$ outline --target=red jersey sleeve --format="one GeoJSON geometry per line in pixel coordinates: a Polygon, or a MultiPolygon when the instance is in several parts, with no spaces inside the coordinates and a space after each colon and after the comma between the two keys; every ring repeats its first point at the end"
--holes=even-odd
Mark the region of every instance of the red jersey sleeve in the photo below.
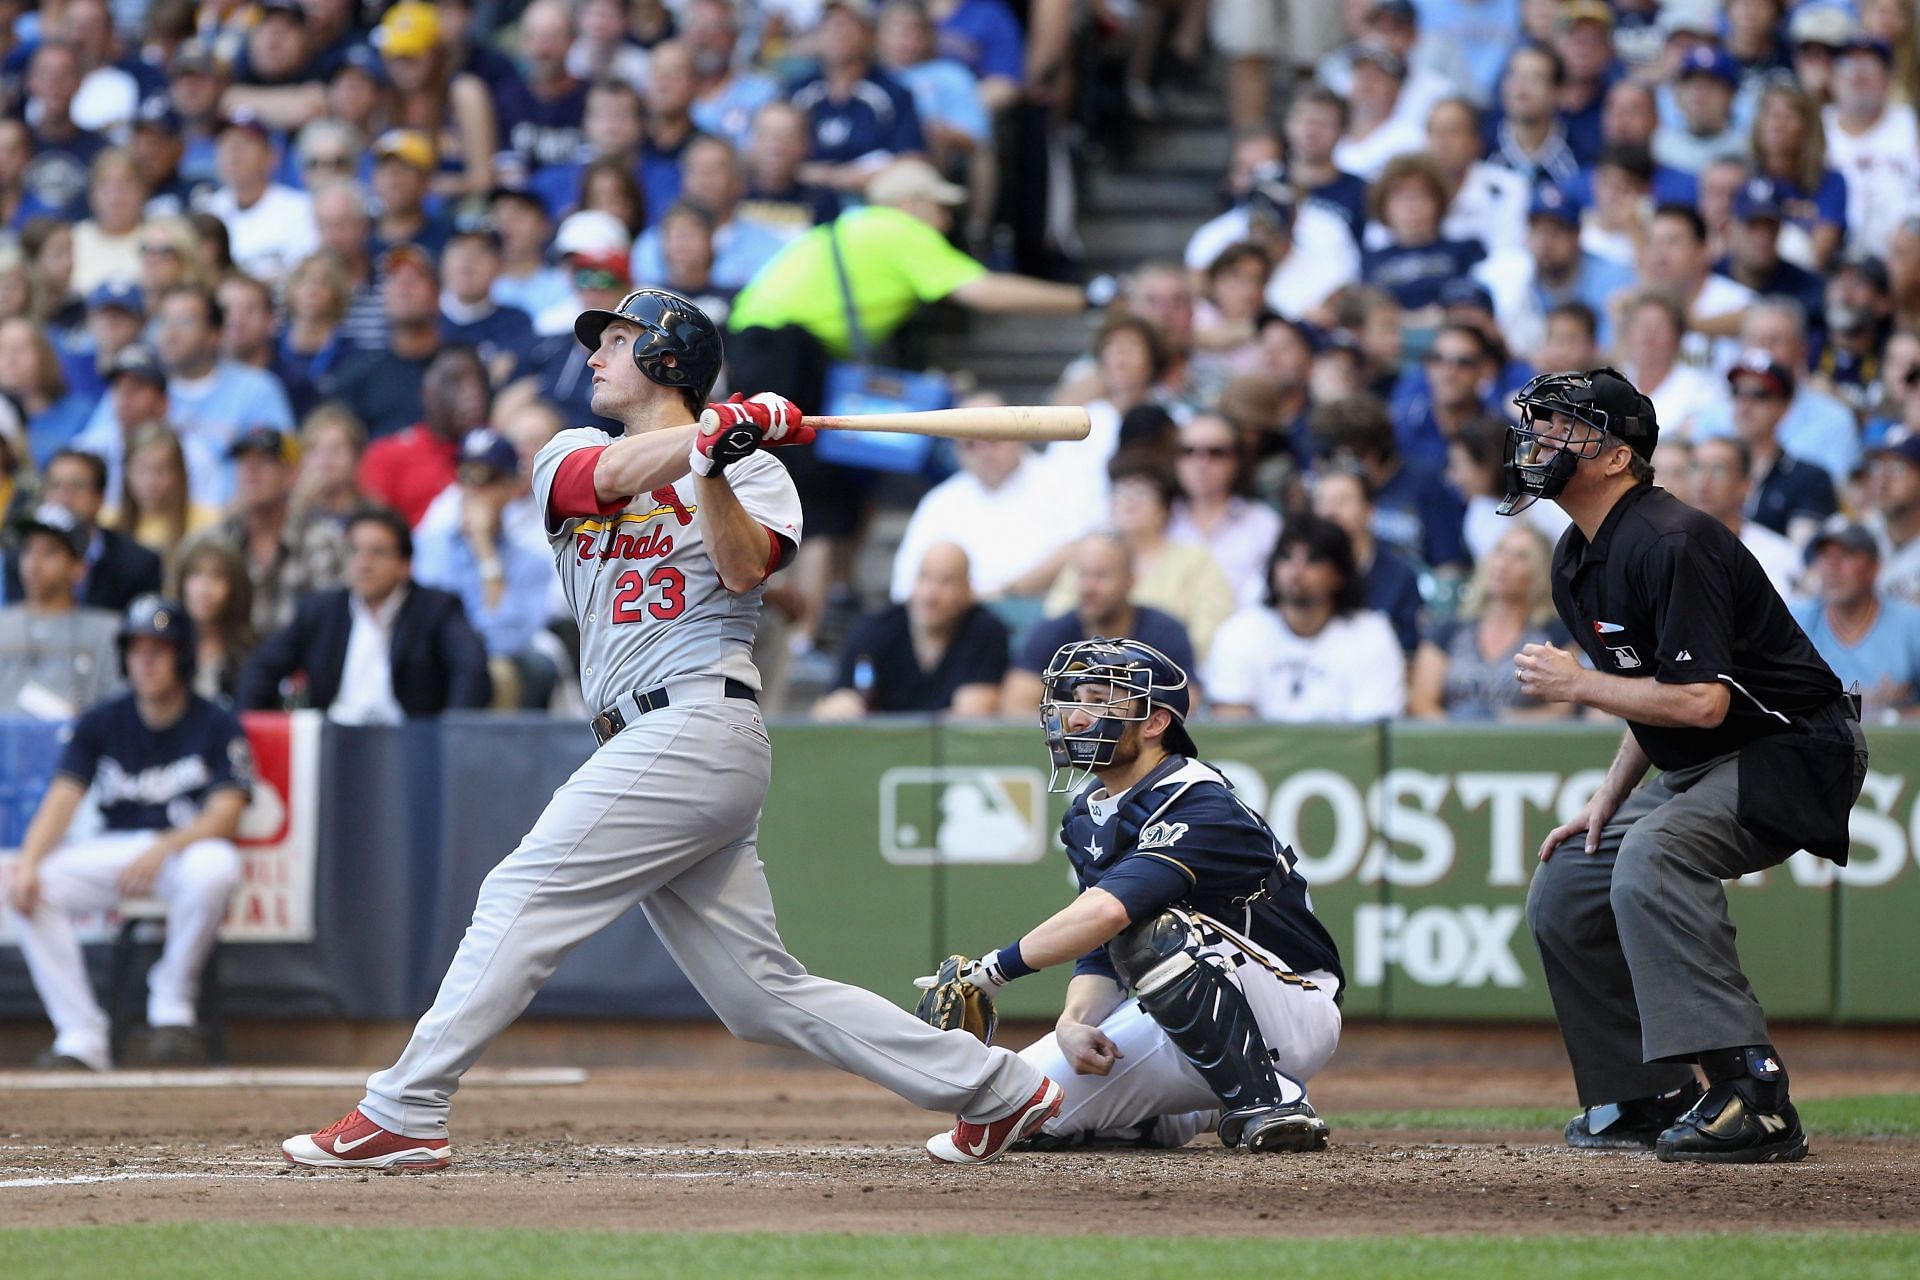
{"type": "Polygon", "coordinates": [[[625,508],[631,498],[617,498],[603,502],[597,496],[594,477],[597,460],[607,446],[590,446],[575,450],[560,461],[555,473],[548,500],[548,516],[555,526],[569,518],[613,515],[625,508]]]}

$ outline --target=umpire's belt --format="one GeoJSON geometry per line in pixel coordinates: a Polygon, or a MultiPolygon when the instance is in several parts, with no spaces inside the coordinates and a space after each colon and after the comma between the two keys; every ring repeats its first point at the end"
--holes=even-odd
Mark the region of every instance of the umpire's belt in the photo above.
{"type": "Polygon", "coordinates": [[[602,746],[640,716],[678,703],[685,705],[714,701],[721,697],[757,702],[757,692],[738,679],[694,676],[674,680],[653,689],[626,694],[592,719],[591,728],[602,746]],[[630,704],[634,708],[631,712],[624,708],[630,704]]]}

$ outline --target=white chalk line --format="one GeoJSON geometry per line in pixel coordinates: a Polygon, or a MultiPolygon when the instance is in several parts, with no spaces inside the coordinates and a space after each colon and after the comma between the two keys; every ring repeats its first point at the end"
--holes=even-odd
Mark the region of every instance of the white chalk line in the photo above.
{"type": "MultiPolygon", "coordinates": [[[[238,1068],[207,1068],[159,1071],[59,1072],[0,1072],[0,1090],[29,1091],[128,1090],[239,1088],[362,1088],[370,1069],[238,1068]]],[[[585,1084],[589,1073],[578,1067],[480,1069],[463,1076],[462,1087],[564,1087],[585,1084]]]]}

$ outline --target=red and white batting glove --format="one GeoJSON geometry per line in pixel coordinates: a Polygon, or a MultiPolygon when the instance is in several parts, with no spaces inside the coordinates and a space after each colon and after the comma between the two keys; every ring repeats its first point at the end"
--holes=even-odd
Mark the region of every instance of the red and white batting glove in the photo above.
{"type": "Polygon", "coordinates": [[[772,393],[760,393],[748,399],[737,392],[726,401],[708,404],[699,421],[700,429],[689,458],[690,469],[698,476],[712,476],[759,448],[811,443],[816,432],[803,423],[801,410],[795,403],[772,393]]]}

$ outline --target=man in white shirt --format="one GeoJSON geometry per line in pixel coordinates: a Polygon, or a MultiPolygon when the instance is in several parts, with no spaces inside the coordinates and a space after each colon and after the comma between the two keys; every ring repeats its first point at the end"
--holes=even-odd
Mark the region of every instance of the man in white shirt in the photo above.
{"type": "Polygon", "coordinates": [[[272,181],[277,159],[274,143],[263,121],[249,112],[234,112],[222,119],[216,137],[216,170],[223,184],[208,197],[206,209],[226,225],[233,261],[244,273],[268,283],[275,283],[320,245],[310,196],[272,181]]]}
{"type": "Polygon", "coordinates": [[[1484,162],[1484,143],[1477,110],[1464,98],[1448,97],[1435,104],[1425,121],[1427,146],[1453,193],[1441,228],[1442,238],[1480,240],[1490,255],[1509,250],[1523,250],[1527,243],[1528,219],[1533,190],[1525,178],[1513,171],[1484,162]]]}
{"type": "Polygon", "coordinates": [[[60,12],[60,36],[76,53],[83,79],[70,107],[73,122],[82,129],[116,136],[132,121],[139,104],[139,86],[131,74],[114,63],[115,34],[112,15],[103,0],[71,0],[60,12]]]}
{"type": "Polygon", "coordinates": [[[1346,0],[1348,26],[1357,38],[1323,56],[1316,65],[1314,78],[1343,97],[1351,96],[1356,49],[1361,41],[1369,40],[1385,46],[1406,61],[1407,73],[1395,112],[1416,128],[1426,125],[1433,107],[1441,101],[1463,91],[1468,81],[1465,67],[1451,41],[1419,41],[1418,10],[1410,0],[1346,0]],[[1444,58],[1449,65],[1442,69],[1432,65],[1444,58]]]}
{"type": "Polygon", "coordinates": [[[1276,722],[1363,722],[1400,716],[1406,707],[1405,659],[1390,623],[1381,614],[1362,608],[1362,588],[1347,535],[1335,523],[1305,514],[1292,520],[1275,548],[1268,604],[1235,613],[1216,633],[1206,667],[1205,684],[1214,715],[1223,718],[1255,717],[1276,722]]]}
{"type": "Polygon", "coordinates": [[[1395,156],[1422,150],[1426,144],[1422,120],[1410,116],[1401,108],[1408,72],[1406,61],[1384,42],[1369,38],[1353,44],[1349,128],[1333,153],[1337,169],[1373,182],[1395,156]]]}
{"type": "Polygon", "coordinates": [[[1686,320],[1676,297],[1666,290],[1646,289],[1630,297],[1622,307],[1619,359],[1630,380],[1652,401],[1661,430],[1679,438],[1691,438],[1694,422],[1715,404],[1726,398],[1726,387],[1699,370],[1679,362],[1686,320]]]}
{"type": "Polygon", "coordinates": [[[948,541],[962,548],[970,562],[975,593],[980,599],[1043,596],[1057,575],[1075,539],[1087,531],[1086,526],[1061,519],[1059,496],[1048,468],[1024,443],[1008,441],[960,440],[954,449],[962,470],[928,491],[910,517],[894,560],[890,596],[896,604],[909,599],[922,557],[935,544],[948,541]]]}
{"type": "Polygon", "coordinates": [[[1913,106],[1889,102],[1892,53],[1885,41],[1863,34],[1852,39],[1834,63],[1833,101],[1822,113],[1829,167],[1847,179],[1847,237],[1850,250],[1885,256],[1894,231],[1920,198],[1920,131],[1913,106]]]}
{"type": "Polygon", "coordinates": [[[1711,271],[1711,256],[1705,224],[1698,211],[1684,204],[1659,205],[1649,224],[1640,259],[1641,284],[1673,294],[1685,308],[1686,332],[1680,348],[1680,362],[1718,379],[1724,377],[1739,357],[1741,346],[1737,334],[1743,315],[1757,297],[1750,289],[1711,271]]]}
{"type": "Polygon", "coordinates": [[[1753,555],[1782,599],[1792,599],[1804,566],[1803,556],[1790,540],[1745,516],[1751,488],[1751,452],[1738,438],[1714,438],[1688,445],[1690,459],[1683,489],[1677,476],[1669,487],[1686,494],[1687,501],[1734,532],[1753,555]]]}
{"type": "Polygon", "coordinates": [[[1347,284],[1358,278],[1359,250],[1343,218],[1313,200],[1301,201],[1282,164],[1280,138],[1265,132],[1247,135],[1235,142],[1227,185],[1235,201],[1233,207],[1202,224],[1189,239],[1182,262],[1194,273],[1204,273],[1221,252],[1233,244],[1249,240],[1251,233],[1250,199],[1256,184],[1268,184],[1267,199],[1292,205],[1293,213],[1285,235],[1284,248],[1302,247],[1308,260],[1322,263],[1329,276],[1347,284]]]}

